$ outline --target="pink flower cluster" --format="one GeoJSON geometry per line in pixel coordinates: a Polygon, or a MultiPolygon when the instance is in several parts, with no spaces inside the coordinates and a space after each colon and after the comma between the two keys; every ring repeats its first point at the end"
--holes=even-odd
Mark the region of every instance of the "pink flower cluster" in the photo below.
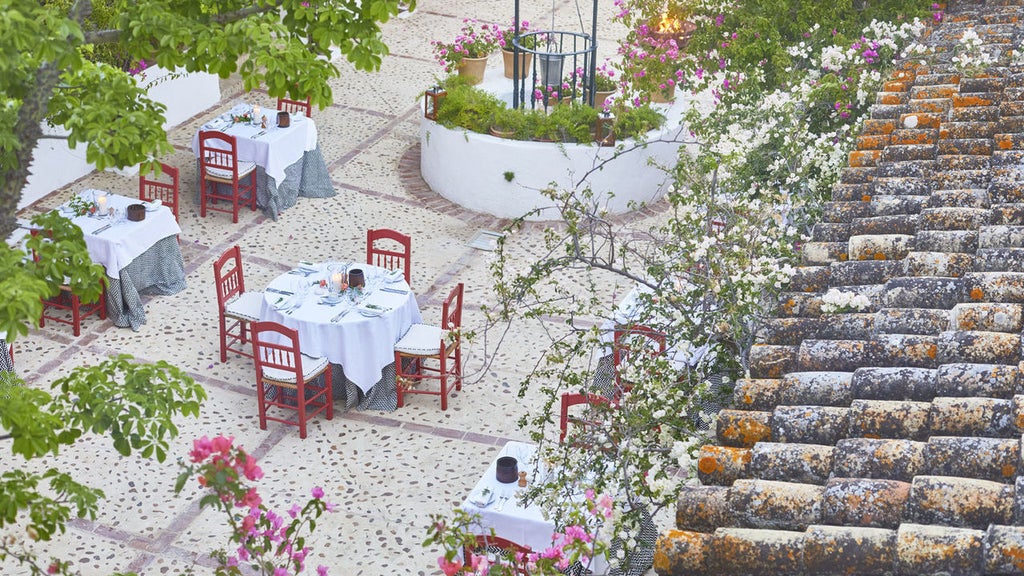
{"type": "Polygon", "coordinates": [[[502,33],[499,26],[485,23],[480,23],[472,19],[466,19],[460,31],[456,36],[453,42],[448,43],[437,41],[431,41],[436,61],[449,73],[455,72],[463,58],[478,58],[485,57],[496,50],[500,44],[502,33]]]}
{"type": "MultiPolygon", "coordinates": [[[[193,447],[188,456],[195,466],[188,466],[184,476],[196,473],[199,484],[212,491],[216,498],[202,501],[203,505],[218,507],[225,513],[234,530],[233,540],[239,543],[234,555],[225,555],[222,560],[227,567],[236,567],[244,561],[263,568],[273,566],[273,576],[288,576],[303,572],[310,549],[302,543],[306,539],[299,534],[306,524],[312,532],[315,521],[323,512],[333,511],[333,505],[323,501],[324,491],[319,486],[311,490],[312,499],[305,506],[293,505],[287,514],[291,520],[266,508],[256,488],[245,485],[245,481],[256,481],[264,476],[254,457],[234,445],[234,437],[218,436],[212,439],[205,436],[193,441],[193,447]],[[233,508],[248,508],[248,513],[240,518],[233,512],[233,508]],[[285,564],[278,566],[274,564],[279,561],[285,564]]],[[[327,568],[321,565],[317,569],[318,576],[326,576],[327,568]]]]}

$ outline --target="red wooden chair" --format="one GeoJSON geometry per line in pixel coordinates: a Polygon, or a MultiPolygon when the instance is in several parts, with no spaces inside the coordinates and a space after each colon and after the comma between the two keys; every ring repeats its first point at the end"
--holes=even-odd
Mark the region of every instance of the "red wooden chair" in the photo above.
{"type": "Polygon", "coordinates": [[[300,352],[297,331],[274,322],[263,321],[252,323],[252,335],[256,373],[260,429],[267,430],[267,420],[298,426],[302,440],[307,437],[307,421],[318,414],[325,413],[327,420],[333,420],[333,404],[330,365],[326,357],[314,358],[300,352]],[[268,413],[270,408],[296,412],[295,419],[268,413]]]}
{"type": "Polygon", "coordinates": [[[477,535],[472,546],[466,544],[463,549],[463,559],[468,565],[471,554],[486,556],[492,565],[498,563],[512,568],[514,574],[521,576],[530,576],[527,567],[526,556],[533,552],[529,546],[521,545],[510,540],[494,535],[477,535]]]}
{"type": "Polygon", "coordinates": [[[295,100],[284,98],[278,98],[277,103],[277,107],[278,111],[286,111],[290,113],[300,112],[305,114],[306,117],[311,117],[312,108],[310,99],[308,96],[305,101],[295,100]]]}
{"type": "Polygon", "coordinates": [[[397,407],[404,407],[404,395],[408,393],[437,395],[441,396],[441,410],[447,410],[447,395],[453,389],[462,390],[461,338],[460,333],[464,285],[460,282],[443,302],[441,327],[415,323],[395,345],[395,358],[397,407]],[[415,389],[414,385],[425,380],[439,380],[440,390],[415,389]],[[427,361],[437,361],[437,366],[427,365],[427,361]],[[403,364],[408,359],[408,366],[403,364]]]}
{"type": "MultiPolygon", "coordinates": [[[[74,293],[66,278],[57,295],[47,298],[41,298],[43,309],[39,322],[39,327],[44,327],[47,320],[72,326],[74,336],[80,336],[82,320],[96,313],[102,321],[107,318],[106,294],[106,280],[102,280],[102,291],[97,300],[90,303],[83,303],[80,297],[74,293]]],[[[29,232],[33,235],[38,235],[41,231],[34,229],[29,232]]],[[[39,256],[33,251],[32,258],[38,262],[39,256]]]]}
{"type": "Polygon", "coordinates": [[[161,162],[161,173],[165,180],[159,180],[156,175],[140,175],[139,182],[139,197],[141,201],[150,202],[159,199],[163,205],[168,206],[171,210],[177,222],[179,218],[179,169],[161,162]]]}
{"type": "Polygon", "coordinates": [[[581,392],[577,393],[566,392],[561,395],[560,424],[559,442],[564,442],[569,432],[569,427],[571,423],[579,428],[578,445],[590,447],[593,443],[586,441],[587,436],[594,432],[601,426],[597,418],[605,410],[615,407],[609,398],[598,394],[581,392]],[[574,406],[583,406],[582,410],[578,413],[569,412],[574,406]]]}
{"type": "Polygon", "coordinates": [[[263,292],[246,292],[244,282],[240,250],[237,245],[223,253],[213,264],[218,306],[221,362],[226,362],[228,350],[252,358],[253,354],[240,347],[231,347],[235,341],[245,345],[249,340],[250,323],[258,321],[263,292]]]}
{"type": "Polygon", "coordinates": [[[403,271],[406,282],[411,285],[411,237],[393,230],[385,229],[367,230],[367,264],[378,266],[391,270],[399,269],[403,271]]]}
{"type": "Polygon", "coordinates": [[[257,208],[256,199],[257,191],[256,165],[249,161],[239,161],[237,157],[237,142],[234,136],[216,131],[201,131],[199,136],[200,152],[199,158],[201,169],[201,198],[200,215],[205,218],[207,210],[229,213],[233,215],[233,223],[238,223],[239,206],[249,206],[254,212],[257,208]],[[230,186],[230,194],[221,192],[221,185],[230,186]],[[230,208],[221,207],[220,202],[230,203],[230,208]]]}
{"type": "Polygon", "coordinates": [[[622,369],[633,354],[642,352],[651,356],[664,354],[666,350],[666,334],[646,326],[636,324],[625,326],[616,326],[614,331],[613,352],[613,367],[615,378],[616,396],[632,389],[632,384],[622,378],[622,369]]]}

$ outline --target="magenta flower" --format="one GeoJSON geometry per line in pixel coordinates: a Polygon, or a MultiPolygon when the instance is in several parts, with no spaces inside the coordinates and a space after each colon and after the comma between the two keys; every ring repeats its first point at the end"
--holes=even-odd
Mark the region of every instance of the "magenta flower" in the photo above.
{"type": "Polygon", "coordinates": [[[324,490],[320,487],[314,487],[311,491],[312,497],[318,500],[322,499],[324,496],[324,490]]]}

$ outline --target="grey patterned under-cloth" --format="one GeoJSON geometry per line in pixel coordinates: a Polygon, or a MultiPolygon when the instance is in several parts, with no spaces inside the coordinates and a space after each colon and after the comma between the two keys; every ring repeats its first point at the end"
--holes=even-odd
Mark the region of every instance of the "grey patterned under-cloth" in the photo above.
{"type": "Polygon", "coordinates": [[[185,277],[183,260],[176,236],[172,235],[160,240],[119,271],[119,278],[107,277],[107,313],[112,322],[119,327],[129,327],[137,331],[145,321],[145,312],[140,295],[170,295],[178,293],[187,287],[185,277]]]}
{"type": "MultiPolygon", "coordinates": [[[[318,144],[316,149],[305,152],[302,158],[286,168],[284,181],[280,183],[269,177],[261,166],[256,166],[257,190],[257,204],[268,217],[276,221],[281,212],[295,204],[298,197],[317,198],[334,197],[336,193],[331,182],[329,173],[318,144]]],[[[201,168],[197,158],[196,163],[197,184],[196,203],[200,202],[199,182],[201,178],[201,168]]]]}
{"type": "MultiPolygon", "coordinates": [[[[364,393],[356,384],[346,378],[342,365],[331,363],[332,395],[335,404],[342,401],[346,410],[355,407],[361,410],[394,411],[397,407],[397,395],[395,386],[396,378],[394,364],[390,364],[382,369],[381,378],[369,391],[364,393]]],[[[270,400],[276,399],[278,387],[270,386],[266,388],[265,399],[270,400]]],[[[294,396],[294,390],[285,389],[285,398],[290,394],[294,396]]],[[[323,379],[322,375],[313,381],[323,379]]]]}
{"type": "Polygon", "coordinates": [[[10,354],[10,345],[4,340],[0,340],[0,372],[14,372],[14,366],[10,354]]]}

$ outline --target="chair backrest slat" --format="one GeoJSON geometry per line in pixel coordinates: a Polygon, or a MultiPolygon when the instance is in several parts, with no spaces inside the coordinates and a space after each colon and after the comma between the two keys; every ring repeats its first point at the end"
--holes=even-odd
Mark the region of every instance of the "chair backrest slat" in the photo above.
{"type": "Polygon", "coordinates": [[[399,269],[403,271],[406,280],[411,286],[411,237],[396,231],[387,229],[367,230],[367,264],[378,266],[391,270],[399,269]]]}
{"type": "Polygon", "coordinates": [[[274,322],[264,321],[253,323],[252,328],[256,364],[258,377],[263,378],[265,368],[271,368],[292,373],[297,383],[301,382],[302,375],[301,356],[299,350],[298,331],[274,322]]]}
{"type": "Polygon", "coordinates": [[[148,202],[159,199],[163,205],[169,206],[177,222],[179,216],[179,169],[161,162],[161,173],[163,177],[170,178],[170,182],[158,180],[156,176],[146,176],[140,175],[139,184],[139,196],[140,200],[148,202]]]}
{"type": "Polygon", "coordinates": [[[217,292],[218,304],[222,309],[229,300],[245,291],[243,274],[241,261],[240,248],[236,245],[224,253],[214,264],[215,281],[217,292]]]}
{"type": "Polygon", "coordinates": [[[304,101],[285,98],[278,98],[277,105],[277,109],[280,111],[286,111],[290,113],[301,112],[307,117],[311,117],[312,106],[311,105],[311,99],[307,97],[304,101]]]}
{"type": "Polygon", "coordinates": [[[235,136],[217,131],[201,131],[199,136],[200,146],[200,153],[199,160],[204,169],[211,168],[230,171],[234,173],[234,178],[237,179],[237,141],[235,136]]]}
{"type": "Polygon", "coordinates": [[[443,303],[442,314],[442,322],[441,326],[443,330],[453,330],[461,327],[461,323],[464,288],[464,283],[459,283],[450,293],[443,303]]]}

